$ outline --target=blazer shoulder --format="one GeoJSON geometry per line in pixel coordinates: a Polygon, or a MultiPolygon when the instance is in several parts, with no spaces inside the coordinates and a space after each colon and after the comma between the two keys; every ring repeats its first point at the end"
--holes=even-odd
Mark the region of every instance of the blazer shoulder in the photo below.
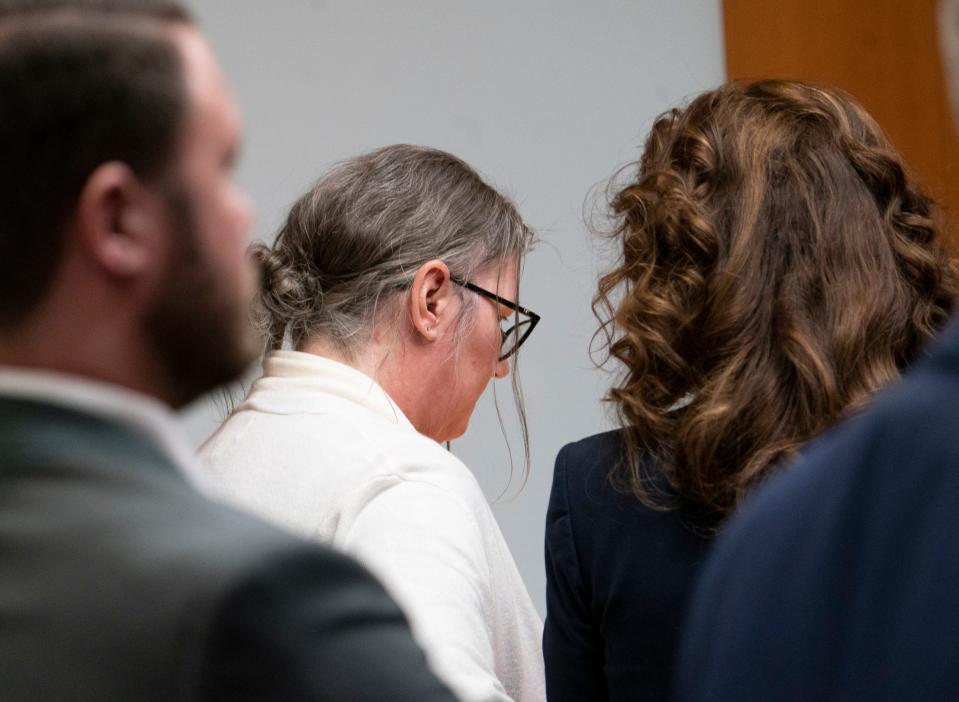
{"type": "Polygon", "coordinates": [[[250,699],[295,700],[319,697],[332,700],[380,700],[405,699],[452,701],[452,696],[429,670],[424,655],[414,641],[405,616],[376,579],[354,559],[321,546],[291,539],[273,544],[267,553],[232,578],[215,608],[200,676],[202,692],[211,699],[250,699]]]}
{"type": "Polygon", "coordinates": [[[568,443],[561,448],[559,454],[569,461],[579,463],[590,460],[594,461],[619,457],[622,453],[624,446],[624,431],[620,428],[587,436],[577,441],[568,443]]]}
{"type": "Polygon", "coordinates": [[[571,488],[589,486],[595,488],[607,483],[609,474],[616,464],[624,459],[624,434],[622,430],[613,430],[590,436],[563,446],[558,453],[554,469],[554,481],[561,479],[571,488]]]}

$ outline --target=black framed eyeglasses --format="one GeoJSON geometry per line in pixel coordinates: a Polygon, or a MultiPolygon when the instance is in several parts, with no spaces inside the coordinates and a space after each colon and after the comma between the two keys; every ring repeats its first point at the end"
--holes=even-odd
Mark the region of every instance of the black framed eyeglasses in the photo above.
{"type": "MultiPolygon", "coordinates": [[[[539,315],[532,311],[468,281],[463,281],[451,276],[450,280],[456,284],[508,308],[514,311],[514,324],[505,329],[501,328],[502,337],[500,361],[505,360],[515,354],[531,333],[541,319],[539,315]]],[[[501,323],[506,319],[500,319],[501,323]]]]}

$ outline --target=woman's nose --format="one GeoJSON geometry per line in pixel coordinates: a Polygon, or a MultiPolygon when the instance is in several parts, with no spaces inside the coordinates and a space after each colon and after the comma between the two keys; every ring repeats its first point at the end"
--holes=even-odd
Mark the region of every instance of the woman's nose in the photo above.
{"type": "Polygon", "coordinates": [[[494,369],[494,377],[498,379],[504,378],[510,374],[510,363],[509,359],[504,359],[502,360],[498,360],[494,369]]]}

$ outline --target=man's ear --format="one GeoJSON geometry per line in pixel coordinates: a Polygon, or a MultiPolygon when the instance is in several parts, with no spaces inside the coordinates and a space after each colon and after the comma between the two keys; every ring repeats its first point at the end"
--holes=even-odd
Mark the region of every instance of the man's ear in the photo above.
{"type": "Polygon", "coordinates": [[[425,263],[417,270],[412,284],[409,301],[409,311],[411,320],[416,333],[426,341],[432,342],[438,338],[443,324],[449,317],[449,306],[452,299],[452,284],[448,267],[441,260],[432,260],[425,263]]]}
{"type": "Polygon", "coordinates": [[[163,250],[163,219],[167,214],[162,208],[160,196],[143,184],[128,165],[118,162],[108,162],[97,167],[89,177],[79,195],[74,222],[79,245],[90,260],[109,275],[118,278],[133,278],[141,275],[155,264],[155,259],[163,250]]]}

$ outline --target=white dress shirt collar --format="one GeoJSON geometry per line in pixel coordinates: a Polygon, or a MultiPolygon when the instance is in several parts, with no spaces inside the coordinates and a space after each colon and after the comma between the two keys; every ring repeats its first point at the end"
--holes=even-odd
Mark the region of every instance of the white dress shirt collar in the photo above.
{"type": "Polygon", "coordinates": [[[159,400],[123,387],[74,375],[52,371],[0,366],[0,396],[10,397],[52,404],[98,416],[129,427],[151,439],[184,475],[193,461],[193,451],[174,412],[159,400]]]}

